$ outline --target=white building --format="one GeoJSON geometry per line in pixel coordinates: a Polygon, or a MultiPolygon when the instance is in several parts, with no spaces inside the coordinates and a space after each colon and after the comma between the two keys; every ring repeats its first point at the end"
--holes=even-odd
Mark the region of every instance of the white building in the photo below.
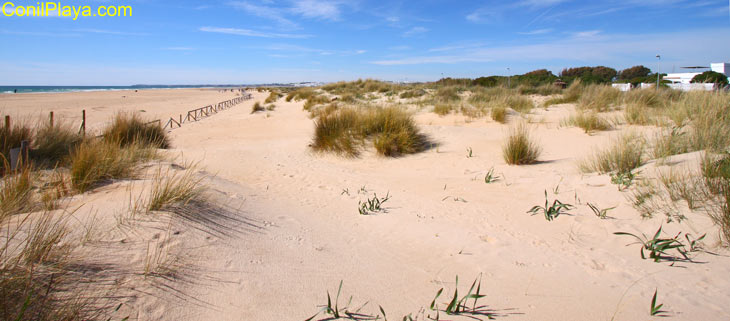
{"type": "MultiPolygon", "coordinates": [[[[674,84],[689,84],[693,78],[702,73],[668,73],[663,79],[669,81],[674,84]]],[[[712,63],[710,68],[711,70],[725,75],[726,76],[730,76],[730,63],[712,63]]]]}

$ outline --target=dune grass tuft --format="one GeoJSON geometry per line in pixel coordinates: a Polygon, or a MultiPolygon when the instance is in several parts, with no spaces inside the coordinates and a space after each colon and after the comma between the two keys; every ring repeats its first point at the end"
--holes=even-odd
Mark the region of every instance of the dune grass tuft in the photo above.
{"type": "Polygon", "coordinates": [[[147,211],[154,211],[163,210],[175,206],[184,206],[194,199],[202,197],[205,188],[201,183],[203,177],[197,177],[195,172],[196,166],[190,165],[185,171],[170,173],[170,169],[164,172],[159,168],[153,178],[153,183],[148,204],[147,205],[147,211]]]}
{"type": "MultiPolygon", "coordinates": [[[[26,165],[21,167],[18,171],[0,178],[0,223],[7,217],[11,215],[28,211],[32,209],[33,184],[32,183],[33,173],[30,167],[26,165]]],[[[9,163],[4,162],[5,171],[10,173],[9,163]]]]}
{"type": "Polygon", "coordinates": [[[574,81],[569,87],[562,92],[562,96],[549,99],[544,104],[546,107],[551,105],[558,104],[572,103],[577,102],[580,98],[585,87],[578,81],[574,81]]]}
{"type": "Polygon", "coordinates": [[[45,125],[36,130],[35,137],[32,148],[30,152],[30,158],[34,160],[37,166],[51,168],[66,160],[68,156],[74,148],[80,144],[83,138],[70,124],[57,124],[54,126],[45,125]]]}
{"type": "Polygon", "coordinates": [[[411,116],[406,112],[396,107],[378,108],[364,109],[344,108],[328,113],[321,114],[315,122],[315,134],[312,147],[315,151],[332,152],[352,157],[358,155],[366,140],[371,139],[376,150],[379,154],[386,156],[394,156],[419,152],[425,148],[426,140],[419,130],[411,116]]]}
{"type": "Polygon", "coordinates": [[[528,126],[522,123],[511,129],[510,134],[502,148],[504,160],[511,165],[522,165],[535,163],[542,151],[540,146],[532,139],[528,126]]]}
{"type": "Polygon", "coordinates": [[[31,126],[26,123],[28,122],[22,121],[11,123],[10,127],[5,127],[4,121],[0,121],[0,152],[4,158],[10,160],[10,149],[20,147],[21,141],[32,141],[33,137],[33,131],[31,126]]]}
{"type": "Polygon", "coordinates": [[[274,90],[270,92],[269,96],[265,99],[264,103],[267,104],[276,102],[282,95],[281,93],[275,90],[274,90]]]}
{"type": "Polygon", "coordinates": [[[586,172],[613,173],[623,174],[629,173],[633,170],[643,165],[645,161],[645,155],[644,148],[646,143],[643,137],[635,133],[627,133],[615,140],[611,144],[607,149],[595,152],[593,156],[583,161],[580,165],[581,171],[586,172]]]}
{"type": "Polygon", "coordinates": [[[610,130],[612,127],[609,122],[604,119],[594,112],[579,112],[569,118],[568,123],[579,127],[583,129],[585,133],[590,134],[596,131],[601,131],[610,130]]]}
{"type": "Polygon", "coordinates": [[[265,109],[258,101],[256,102],[255,102],[251,109],[251,114],[252,114],[266,110],[265,109]]]}
{"type": "Polygon", "coordinates": [[[621,93],[618,89],[605,85],[589,85],[584,88],[578,101],[578,108],[584,110],[592,110],[598,112],[605,112],[616,108],[620,103],[621,93]]]}
{"type": "Polygon", "coordinates": [[[128,113],[120,112],[115,115],[111,125],[106,128],[103,132],[104,140],[110,142],[123,146],[138,144],[142,146],[166,149],[170,147],[170,140],[167,134],[159,123],[147,123],[136,113],[128,113]]]}
{"type": "Polygon", "coordinates": [[[495,106],[491,108],[491,110],[490,115],[493,120],[503,124],[506,123],[507,110],[506,107],[502,106],[495,106]]]}
{"type": "Polygon", "coordinates": [[[129,145],[124,148],[120,148],[117,144],[103,140],[99,141],[85,141],[77,147],[71,155],[71,182],[73,187],[77,190],[84,193],[103,180],[125,178],[132,178],[136,176],[138,172],[137,165],[140,161],[151,159],[155,157],[155,150],[137,144],[129,145]]]}
{"type": "Polygon", "coordinates": [[[454,108],[454,106],[450,104],[446,103],[437,103],[434,107],[433,112],[439,115],[444,116],[450,113],[454,108]]]}

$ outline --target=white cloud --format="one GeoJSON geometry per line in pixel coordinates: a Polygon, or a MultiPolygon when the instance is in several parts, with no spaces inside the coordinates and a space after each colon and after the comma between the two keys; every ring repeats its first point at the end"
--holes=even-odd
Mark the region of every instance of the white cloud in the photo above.
{"type": "Polygon", "coordinates": [[[404,37],[409,37],[424,33],[429,31],[429,29],[423,27],[417,26],[419,27],[414,27],[406,31],[401,35],[404,37]]]}
{"type": "Polygon", "coordinates": [[[108,30],[100,29],[80,28],[78,29],[74,29],[72,30],[77,32],[92,33],[102,34],[119,35],[140,36],[144,36],[149,34],[141,33],[134,33],[119,31],[108,30]]]}
{"type": "Polygon", "coordinates": [[[539,29],[526,32],[517,32],[518,34],[525,35],[539,35],[551,33],[554,30],[550,28],[545,28],[547,29],[539,29]]]}
{"type": "Polygon", "coordinates": [[[512,61],[534,63],[557,61],[566,61],[576,63],[617,65],[633,60],[640,64],[643,60],[634,57],[645,57],[650,61],[659,52],[666,61],[694,64],[726,59],[727,52],[730,52],[730,43],[716,41],[727,35],[730,29],[710,29],[681,32],[631,35],[627,34],[604,35],[600,37],[582,38],[578,37],[537,44],[489,47],[485,46],[450,55],[416,56],[397,59],[372,61],[371,64],[386,65],[449,64],[469,62],[512,61]]]}
{"type": "Polygon", "coordinates": [[[229,4],[235,8],[242,10],[250,14],[263,18],[272,20],[278,23],[281,27],[293,28],[298,27],[296,23],[290,20],[285,17],[285,10],[278,8],[263,6],[252,4],[248,2],[237,1],[229,2],[229,4]]]}
{"type": "Polygon", "coordinates": [[[576,38],[593,38],[599,35],[602,32],[599,30],[591,30],[587,31],[577,32],[573,33],[573,35],[576,38]]]}
{"type": "Polygon", "coordinates": [[[294,13],[302,16],[308,18],[331,20],[339,20],[340,12],[338,4],[334,2],[313,0],[298,0],[294,2],[293,6],[290,10],[294,13]]]}
{"type": "Polygon", "coordinates": [[[273,38],[293,38],[298,39],[311,38],[311,35],[301,34],[296,34],[274,33],[256,31],[248,29],[229,28],[211,27],[205,27],[198,28],[201,31],[206,32],[227,34],[234,35],[254,37],[273,38]]]}

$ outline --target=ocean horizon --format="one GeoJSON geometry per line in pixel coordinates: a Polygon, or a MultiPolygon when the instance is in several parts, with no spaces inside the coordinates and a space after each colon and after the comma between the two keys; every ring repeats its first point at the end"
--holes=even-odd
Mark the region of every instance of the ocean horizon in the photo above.
{"type": "Polygon", "coordinates": [[[133,90],[164,89],[208,88],[231,88],[267,86],[271,87],[276,86],[298,86],[317,85],[314,83],[303,82],[301,83],[289,83],[285,84],[281,83],[269,84],[237,84],[215,85],[206,84],[192,85],[142,85],[120,86],[0,86],[0,94],[43,93],[57,93],[74,92],[97,91],[133,90]]]}

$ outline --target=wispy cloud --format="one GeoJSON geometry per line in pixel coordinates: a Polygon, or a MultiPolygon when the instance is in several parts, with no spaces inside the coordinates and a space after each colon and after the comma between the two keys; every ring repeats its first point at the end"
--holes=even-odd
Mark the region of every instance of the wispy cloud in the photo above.
{"type": "Polygon", "coordinates": [[[418,27],[414,27],[402,33],[402,36],[405,37],[410,37],[425,33],[429,31],[430,30],[424,27],[416,26],[418,27]]]}
{"type": "Polygon", "coordinates": [[[254,49],[260,49],[270,51],[286,52],[291,53],[286,55],[280,54],[270,54],[270,56],[279,57],[303,56],[305,54],[316,54],[324,56],[334,55],[345,56],[360,55],[366,53],[367,51],[362,49],[356,50],[335,50],[321,49],[289,44],[273,44],[261,47],[248,47],[254,49]]]}
{"type": "Polygon", "coordinates": [[[280,26],[290,28],[295,28],[298,26],[296,23],[285,17],[286,10],[279,8],[272,7],[260,5],[252,4],[248,2],[236,1],[227,3],[235,8],[242,10],[250,14],[263,18],[272,20],[278,23],[280,26]]]}
{"type": "Polygon", "coordinates": [[[303,34],[274,33],[257,31],[246,29],[231,28],[211,27],[205,26],[207,27],[200,27],[199,30],[205,32],[217,33],[234,35],[243,36],[255,37],[272,38],[291,38],[298,39],[311,38],[311,35],[303,34]]]}
{"type": "Polygon", "coordinates": [[[338,6],[338,3],[329,1],[309,0],[295,0],[291,11],[293,12],[307,18],[323,19],[328,20],[339,20],[340,16],[340,10],[338,6]]]}
{"type": "Polygon", "coordinates": [[[549,61],[584,61],[588,64],[614,64],[625,60],[626,56],[639,57],[653,57],[658,52],[668,59],[690,63],[704,62],[712,60],[723,59],[730,50],[730,42],[716,42],[730,31],[726,29],[712,29],[681,32],[652,34],[625,34],[603,35],[597,38],[583,38],[577,37],[538,44],[487,47],[487,46],[464,51],[458,54],[408,57],[397,59],[371,61],[372,64],[381,65],[451,64],[469,62],[512,61],[539,63],[549,61]]]}
{"type": "Polygon", "coordinates": [[[553,32],[553,29],[551,28],[547,28],[545,29],[539,29],[526,32],[517,32],[518,34],[525,35],[538,35],[547,34],[553,32]]]}
{"type": "Polygon", "coordinates": [[[599,30],[590,30],[586,31],[576,32],[572,33],[573,37],[578,38],[593,38],[599,35],[602,32],[599,30]]]}
{"type": "Polygon", "coordinates": [[[99,29],[80,28],[78,29],[73,29],[73,31],[87,33],[105,34],[114,35],[139,36],[145,36],[150,34],[142,33],[137,33],[118,31],[99,29]]]}

